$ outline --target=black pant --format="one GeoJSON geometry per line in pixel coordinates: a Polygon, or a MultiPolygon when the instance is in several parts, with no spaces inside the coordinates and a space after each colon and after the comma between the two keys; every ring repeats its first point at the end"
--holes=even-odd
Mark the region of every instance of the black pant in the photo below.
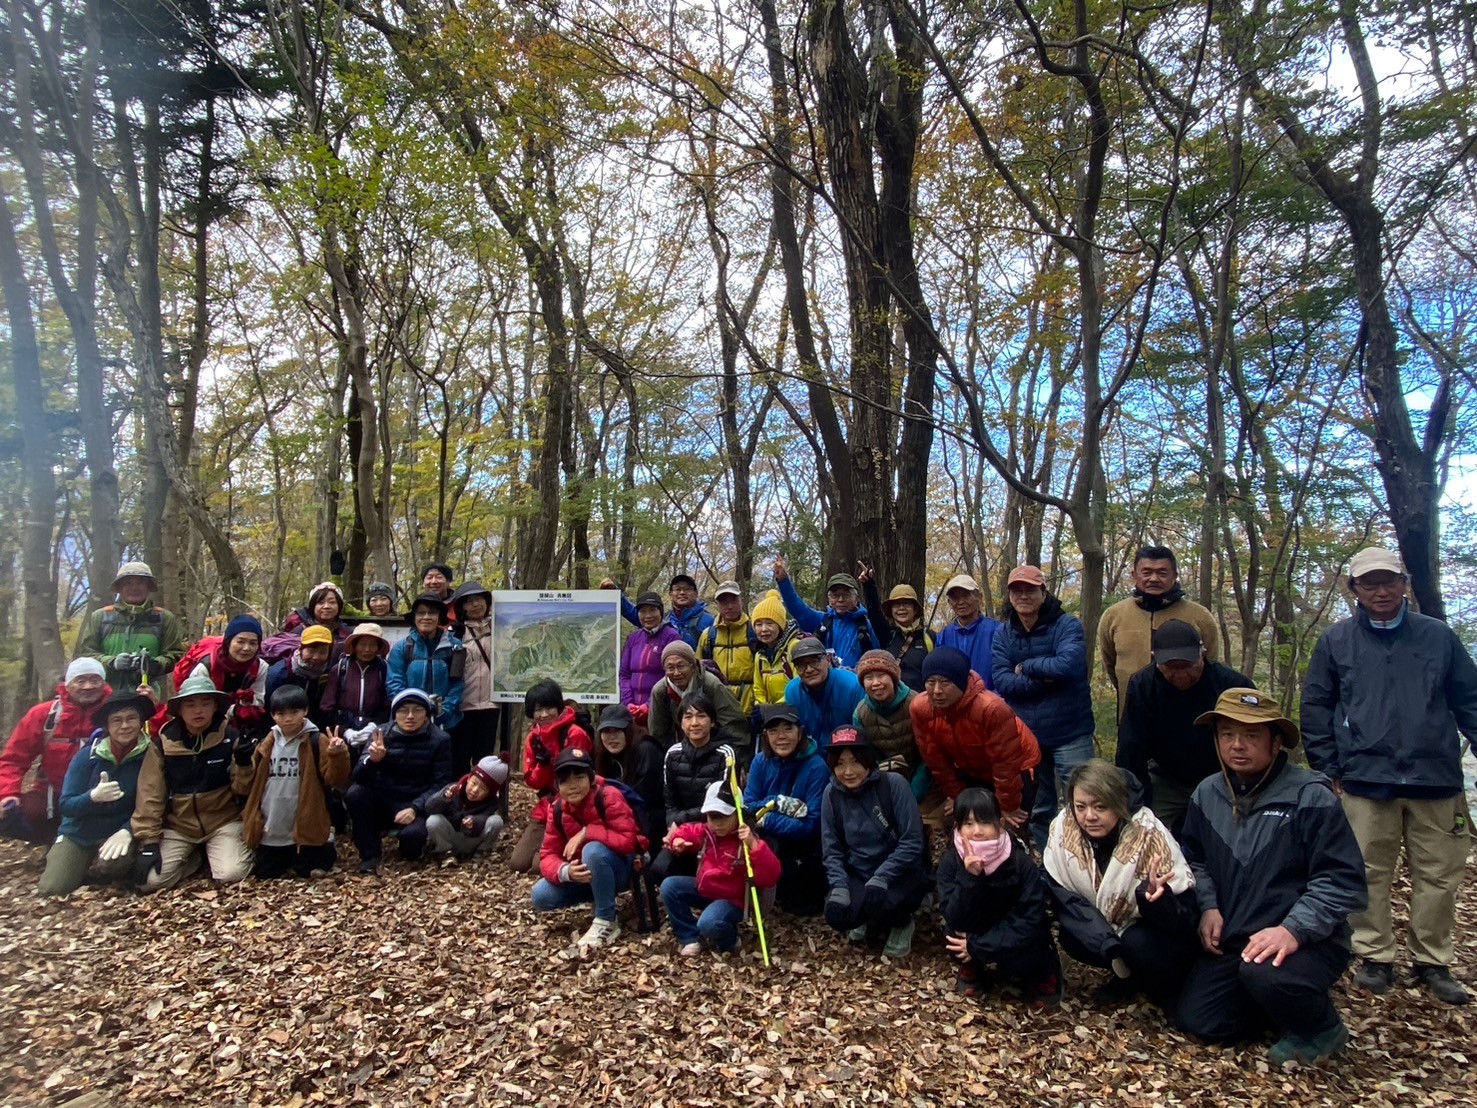
{"type": "Polygon", "coordinates": [[[499,719],[499,708],[467,710],[461,720],[451,732],[454,767],[458,776],[464,775],[472,769],[481,758],[496,753],[499,719]]]}
{"type": "Polygon", "coordinates": [[[428,835],[424,816],[419,816],[407,826],[399,827],[393,822],[396,813],[409,805],[394,801],[368,786],[356,783],[350,786],[346,795],[346,804],[351,818],[353,839],[362,861],[382,857],[384,831],[394,829],[397,834],[401,858],[417,860],[424,853],[428,835]]]}
{"type": "Polygon", "coordinates": [[[1064,926],[1060,929],[1059,946],[1072,958],[1087,965],[1110,969],[1112,956],[1121,956],[1130,969],[1130,981],[1160,1006],[1173,1002],[1200,947],[1194,934],[1173,934],[1153,928],[1143,922],[1136,922],[1124,930],[1119,937],[1121,947],[1102,956],[1092,952],[1064,926]]]}
{"type": "Polygon", "coordinates": [[[958,963],[961,967],[972,966],[977,974],[987,971],[991,965],[1004,982],[1034,987],[1061,977],[1061,968],[1058,952],[1047,936],[1044,940],[1002,950],[994,962],[983,965],[974,962],[958,963]]]}
{"type": "Polygon", "coordinates": [[[919,870],[913,870],[888,883],[883,891],[881,898],[869,909],[866,904],[866,883],[853,876],[848,879],[850,898],[849,908],[836,930],[849,931],[865,925],[870,930],[882,930],[905,925],[912,919],[928,890],[929,884],[927,875],[919,870]]]}
{"type": "Polygon", "coordinates": [[[256,878],[269,879],[279,878],[291,871],[302,877],[308,877],[313,870],[330,870],[338,859],[335,844],[331,842],[319,846],[275,846],[259,845],[255,850],[253,874],[256,878]]]}
{"type": "Polygon", "coordinates": [[[659,889],[663,880],[670,876],[695,876],[698,868],[698,857],[696,853],[675,855],[663,847],[652,860],[647,869],[653,888],[659,889]]]}
{"type": "Polygon", "coordinates": [[[1329,996],[1330,989],[1349,965],[1351,953],[1334,942],[1327,940],[1302,947],[1276,968],[1269,959],[1260,964],[1244,962],[1239,953],[1245,942],[1219,956],[1204,954],[1192,965],[1179,1001],[1177,1021],[1183,1031],[1209,1042],[1233,1042],[1259,1036],[1267,1030],[1309,1038],[1333,1028],[1340,1018],[1329,996]]]}
{"type": "Polygon", "coordinates": [[[826,895],[826,876],[823,863],[819,835],[804,839],[784,838],[760,831],[760,836],[776,855],[781,863],[781,875],[776,888],[776,903],[784,911],[795,916],[814,916],[821,913],[826,895]]]}

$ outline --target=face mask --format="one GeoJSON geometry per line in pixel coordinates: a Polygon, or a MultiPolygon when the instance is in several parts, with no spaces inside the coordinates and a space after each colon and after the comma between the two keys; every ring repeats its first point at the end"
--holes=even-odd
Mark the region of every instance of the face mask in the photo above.
{"type": "Polygon", "coordinates": [[[966,840],[957,829],[954,833],[954,844],[957,852],[962,859],[978,858],[983,864],[982,869],[985,874],[991,874],[1007,860],[1011,852],[1011,836],[1003,831],[993,840],[966,840]]]}

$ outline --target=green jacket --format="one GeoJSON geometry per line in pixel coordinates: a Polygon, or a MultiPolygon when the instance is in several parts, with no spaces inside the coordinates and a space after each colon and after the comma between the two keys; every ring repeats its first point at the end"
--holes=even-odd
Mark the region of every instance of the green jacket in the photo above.
{"type": "Polygon", "coordinates": [[[115,691],[132,690],[140,684],[141,675],[137,668],[121,674],[112,664],[118,655],[135,655],[146,649],[150,660],[157,663],[157,674],[150,675],[150,683],[164,696],[168,696],[170,673],[183,656],[185,648],[184,637],[179,620],[173,613],[151,604],[130,605],[119,600],[91,612],[85,619],[74,652],[74,658],[91,657],[102,663],[106,671],[106,679],[115,691]]]}

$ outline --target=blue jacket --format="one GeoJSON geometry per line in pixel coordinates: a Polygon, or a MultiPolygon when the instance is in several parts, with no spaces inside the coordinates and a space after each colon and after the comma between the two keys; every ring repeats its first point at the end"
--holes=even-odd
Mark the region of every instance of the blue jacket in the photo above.
{"type": "Polygon", "coordinates": [[[917,803],[908,784],[898,774],[874,770],[856,790],[848,790],[833,779],[826,789],[822,803],[822,855],[830,888],[848,888],[851,876],[867,884],[887,885],[914,871],[927,871],[929,865],[925,831],[917,803]]]}
{"type": "Polygon", "coordinates": [[[822,798],[831,777],[830,769],[820,755],[814,738],[805,737],[795,752],[786,758],[777,758],[764,743],[764,748],[751,764],[744,794],[746,817],[777,797],[785,797],[799,802],[799,806],[791,805],[794,814],[784,814],[777,808],[765,815],[760,825],[764,831],[786,839],[814,838],[819,836],[822,798]]]}
{"type": "Polygon", "coordinates": [[[1477,752],[1477,665],[1454,631],[1445,623],[1406,609],[1398,627],[1388,630],[1373,629],[1364,611],[1325,630],[1313,651],[1302,691],[1301,720],[1303,742],[1310,766],[1342,784],[1346,792],[1375,799],[1453,796],[1463,789],[1461,730],[1477,752]]]}
{"type": "Polygon", "coordinates": [[[961,651],[969,657],[972,671],[981,677],[987,689],[996,691],[992,681],[993,667],[993,641],[1001,626],[996,620],[983,616],[967,628],[960,627],[957,621],[951,623],[940,631],[936,638],[935,647],[952,647],[961,651]]]}
{"type": "Polygon", "coordinates": [[[812,608],[799,596],[791,578],[787,577],[776,584],[787,611],[802,630],[818,636],[826,647],[834,653],[839,665],[852,669],[866,651],[886,644],[877,642],[871,620],[865,607],[860,606],[848,613],[838,613],[830,607],[823,611],[812,608]]]}
{"type": "Polygon", "coordinates": [[[851,671],[832,667],[825,683],[818,696],[804,685],[800,677],[793,677],[786,687],[785,701],[797,710],[804,732],[813,739],[821,749],[829,746],[832,732],[837,728],[852,726],[856,707],[865,698],[865,693],[855,675],[851,671]]]}
{"type": "Polygon", "coordinates": [[[63,781],[58,808],[62,818],[58,833],[82,847],[90,849],[99,846],[116,831],[129,827],[135,804],[139,774],[150,744],[143,734],[121,763],[114,761],[111,745],[105,734],[98,732],[91,743],[78,750],[69,765],[63,781]],[[123,796],[118,800],[102,804],[94,803],[88,795],[104,772],[123,789],[123,796]]]}
{"type": "MultiPolygon", "coordinates": [[[[679,612],[676,608],[665,612],[664,624],[673,628],[685,642],[696,650],[698,640],[703,632],[714,625],[715,619],[702,603],[697,603],[693,607],[679,612]]],[[[640,627],[639,614],[635,604],[622,593],[621,602],[622,613],[626,620],[636,627],[640,627]]]]}
{"type": "Polygon", "coordinates": [[[377,763],[371,760],[368,749],[361,755],[353,770],[353,781],[370,789],[393,808],[411,807],[423,818],[427,813],[427,803],[438,793],[457,780],[450,738],[444,730],[434,724],[428,724],[423,731],[408,735],[393,723],[384,731],[385,758],[377,763]]]}
{"type": "MultiPolygon", "coordinates": [[[[388,669],[387,690],[391,699],[406,688],[417,688],[432,696],[441,696],[441,707],[434,722],[441,728],[449,731],[460,722],[462,715],[460,707],[463,691],[462,677],[451,678],[451,669],[454,655],[465,650],[460,640],[448,630],[439,630],[434,647],[418,632],[414,631],[393,647],[387,659],[388,669]]],[[[459,673],[464,660],[458,660],[457,667],[459,673]]]]}
{"type": "Polygon", "coordinates": [[[1048,594],[1033,629],[1027,633],[1013,610],[1008,619],[995,633],[993,641],[993,688],[1027,724],[1043,749],[1054,749],[1076,739],[1095,734],[1083,628],[1078,618],[1064,613],[1059,599],[1048,594]]]}

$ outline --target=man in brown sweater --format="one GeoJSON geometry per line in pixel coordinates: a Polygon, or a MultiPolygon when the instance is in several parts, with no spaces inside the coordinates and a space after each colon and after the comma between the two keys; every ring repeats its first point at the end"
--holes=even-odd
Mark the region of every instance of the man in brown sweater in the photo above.
{"type": "Polygon", "coordinates": [[[1218,661],[1219,629],[1212,614],[1204,607],[1185,597],[1179,585],[1177,563],[1174,553],[1167,546],[1142,546],[1136,554],[1132,571],[1133,595],[1111,606],[1103,615],[1099,625],[1099,651],[1103,667],[1116,691],[1119,717],[1123,711],[1129,679],[1151,662],[1151,639],[1154,629],[1168,620],[1179,620],[1190,624],[1198,630],[1205,647],[1206,660],[1218,661]]]}

